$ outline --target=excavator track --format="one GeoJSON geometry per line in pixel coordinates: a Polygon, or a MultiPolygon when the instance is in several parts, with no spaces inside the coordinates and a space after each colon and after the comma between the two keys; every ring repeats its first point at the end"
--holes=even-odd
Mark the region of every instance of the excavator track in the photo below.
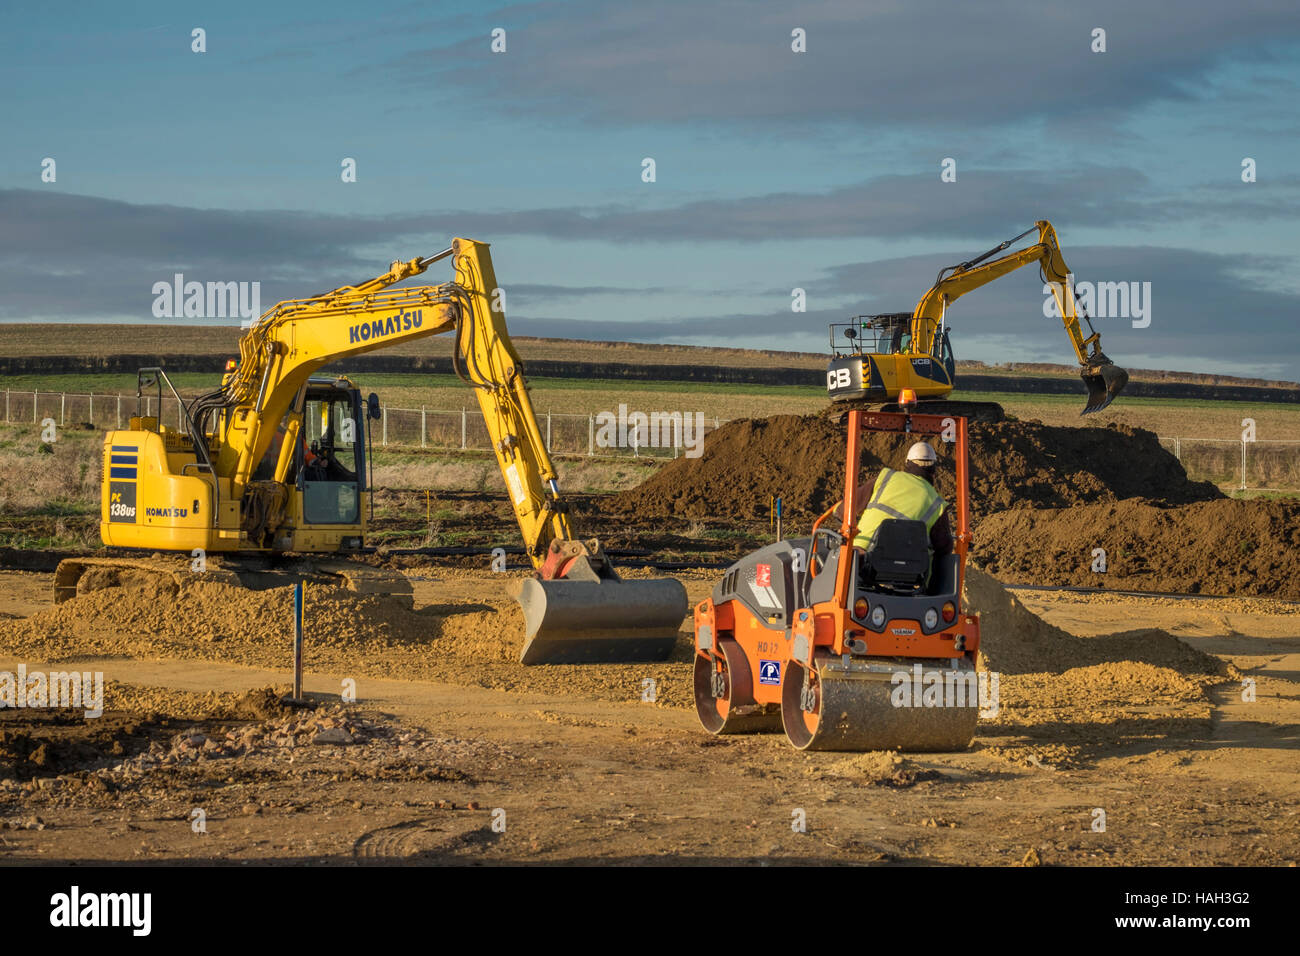
{"type": "MultiPolygon", "coordinates": [[[[970,421],[989,423],[1006,421],[1005,409],[998,403],[939,399],[922,401],[905,409],[911,413],[959,417],[963,417],[970,421]]],[[[840,400],[832,403],[826,411],[826,417],[839,421],[849,410],[858,409],[869,412],[901,412],[905,410],[897,401],[884,403],[848,400],[840,400]]]]}

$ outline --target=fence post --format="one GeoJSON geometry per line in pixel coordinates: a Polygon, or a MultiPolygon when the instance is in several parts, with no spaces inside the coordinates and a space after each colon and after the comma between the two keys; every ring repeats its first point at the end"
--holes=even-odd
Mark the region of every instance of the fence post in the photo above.
{"type": "Polygon", "coordinates": [[[546,421],[546,436],[545,447],[547,452],[550,453],[552,444],[552,413],[548,409],[546,421]]]}
{"type": "Polygon", "coordinates": [[[38,390],[34,389],[32,393],[33,395],[33,414],[32,423],[36,424],[38,420],[37,414],[38,396],[38,390]]]}
{"type": "Polygon", "coordinates": [[[7,424],[10,419],[10,391],[7,387],[5,397],[5,420],[7,424]]]}
{"type": "Polygon", "coordinates": [[[1181,462],[1181,449],[1180,438],[1176,437],[1174,439],[1174,453],[1176,458],[1181,462]]]}
{"type": "Polygon", "coordinates": [[[1246,490],[1246,468],[1247,442],[1243,439],[1241,443],[1241,479],[1240,490],[1246,490]]]}
{"type": "Polygon", "coordinates": [[[424,405],[421,406],[421,440],[420,444],[423,449],[426,445],[427,425],[426,409],[424,405]]]}
{"type": "Polygon", "coordinates": [[[594,456],[594,414],[589,414],[589,441],[588,456],[594,456]]]}
{"type": "Polygon", "coordinates": [[[387,443],[387,406],[384,406],[382,410],[382,428],[381,445],[386,447],[387,443]]]}
{"type": "Polygon", "coordinates": [[[60,409],[60,427],[66,426],[66,392],[61,392],[60,409]]]}
{"type": "Polygon", "coordinates": [[[467,410],[462,406],[461,427],[461,449],[464,450],[467,446],[467,410]]]}
{"type": "Polygon", "coordinates": [[[93,393],[88,395],[88,418],[90,423],[94,424],[93,403],[93,393]]]}
{"type": "Polygon", "coordinates": [[[116,416],[115,420],[117,429],[121,429],[121,396],[119,391],[116,397],[116,416]]]}

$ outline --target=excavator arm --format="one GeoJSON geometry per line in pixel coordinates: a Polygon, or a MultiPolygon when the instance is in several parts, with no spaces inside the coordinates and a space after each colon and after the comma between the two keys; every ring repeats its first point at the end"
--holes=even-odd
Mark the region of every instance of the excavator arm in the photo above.
{"type": "MultiPolygon", "coordinates": [[[[252,482],[253,471],[271,446],[276,431],[307,380],[324,365],[344,358],[443,333],[456,333],[456,367],[464,382],[473,386],[529,552],[539,568],[551,541],[573,537],[558,494],[557,474],[541,438],[522,372],[522,363],[509,338],[502,313],[489,307],[496,284],[487,244],[457,238],[446,254],[395,263],[388,273],[357,286],[340,288],[321,296],[279,303],[240,341],[241,361],[220,392],[199,400],[198,409],[209,407],[205,400],[220,402],[227,409],[218,455],[220,473],[232,475],[234,495],[241,496],[252,482]],[[423,272],[432,262],[453,255],[457,279],[450,284],[383,291],[390,285],[423,272]]],[[[276,469],[276,479],[283,482],[292,460],[292,441],[285,440],[276,469]]],[[[293,439],[299,423],[292,419],[288,425],[293,439]]]]}
{"type": "Polygon", "coordinates": [[[963,295],[1026,265],[1038,263],[1044,283],[1050,285],[1067,333],[1075,352],[1089,395],[1083,414],[1099,411],[1109,405],[1127,383],[1128,375],[1101,351],[1100,334],[1093,329],[1089,317],[1078,310],[1069,280],[1070,272],[1063,258],[1055,230],[1049,221],[1041,220],[1035,224],[1039,239],[1032,245],[995,259],[991,258],[1036,231],[1031,229],[970,260],[942,270],[936,282],[917,304],[911,323],[912,351],[924,355],[931,354],[945,327],[947,307],[963,295]],[[1080,319],[1088,325],[1089,335],[1084,336],[1080,319]]]}
{"type": "Polygon", "coordinates": [[[525,663],[655,659],[669,653],[686,610],[686,592],[676,580],[621,582],[597,539],[575,540],[555,468],[540,433],[523,374],[523,364],[507,333],[503,309],[493,307],[500,295],[487,244],[459,238],[438,255],[394,263],[387,273],[355,286],[345,286],[311,298],[281,302],[265,314],[240,342],[241,361],[217,391],[194,400],[190,408],[193,445],[206,451],[215,474],[230,477],[231,492],[259,522],[282,520],[287,478],[301,422],[289,414],[311,375],[329,362],[448,332],[457,336],[452,360],[459,378],[474,389],[535,575],[516,595],[526,615],[525,663]],[[395,283],[423,273],[432,263],[452,256],[455,280],[441,285],[390,289],[395,283]],[[252,480],[287,415],[286,431],[272,482],[252,480]]]}

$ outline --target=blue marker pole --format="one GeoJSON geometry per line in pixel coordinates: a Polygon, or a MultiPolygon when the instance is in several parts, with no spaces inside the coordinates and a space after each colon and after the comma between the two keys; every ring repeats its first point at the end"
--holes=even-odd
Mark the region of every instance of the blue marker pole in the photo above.
{"type": "Polygon", "coordinates": [[[782,540],[782,500],[779,496],[776,500],[776,536],[778,541],[782,540]]]}
{"type": "Polygon", "coordinates": [[[303,639],[303,582],[296,582],[294,592],[294,673],[293,696],[294,700],[302,700],[302,661],[303,639]]]}

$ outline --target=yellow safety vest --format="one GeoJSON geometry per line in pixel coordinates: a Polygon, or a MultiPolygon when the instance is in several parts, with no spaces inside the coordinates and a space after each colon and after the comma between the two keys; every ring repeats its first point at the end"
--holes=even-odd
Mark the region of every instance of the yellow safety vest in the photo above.
{"type": "Polygon", "coordinates": [[[862,513],[858,525],[858,533],[852,542],[855,547],[866,548],[872,540],[881,522],[889,518],[924,521],[928,533],[946,508],[946,503],[929,482],[919,476],[886,468],[882,470],[875,483],[871,499],[862,513]]]}

